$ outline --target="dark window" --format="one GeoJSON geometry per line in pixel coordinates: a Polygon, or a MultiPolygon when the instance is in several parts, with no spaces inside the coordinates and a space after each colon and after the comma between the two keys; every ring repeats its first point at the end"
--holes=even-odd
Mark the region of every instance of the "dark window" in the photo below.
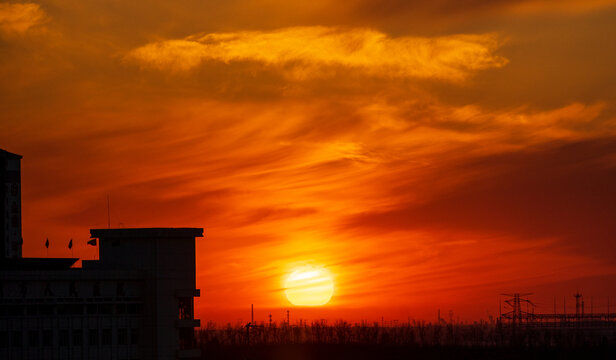
{"type": "Polygon", "coordinates": [[[127,341],[127,330],[125,329],[118,329],[117,332],[117,344],[120,345],[126,345],[127,341]]]}
{"type": "Polygon", "coordinates": [[[39,336],[38,331],[34,330],[30,330],[29,332],[28,330],[28,339],[27,339],[29,348],[30,347],[36,347],[38,346],[39,338],[38,340],[39,336]]]}
{"type": "Polygon", "coordinates": [[[111,329],[103,329],[102,332],[102,345],[106,346],[110,346],[111,345],[111,341],[112,335],[111,329]]]}
{"type": "Polygon", "coordinates": [[[78,330],[73,330],[72,339],[72,345],[75,346],[80,346],[82,345],[83,335],[82,331],[80,329],[78,330]]]}
{"type": "Polygon", "coordinates": [[[107,315],[112,314],[112,305],[110,304],[100,304],[99,307],[99,313],[107,315]]]}
{"type": "Polygon", "coordinates": [[[194,329],[192,328],[183,328],[179,329],[179,336],[180,348],[183,349],[190,349],[195,347],[195,342],[194,329]]]}
{"type": "Polygon", "coordinates": [[[36,305],[29,305],[26,307],[27,315],[37,315],[38,313],[38,309],[36,305]]]}
{"type": "Polygon", "coordinates": [[[86,307],[88,315],[89,314],[96,314],[98,310],[97,309],[97,305],[95,304],[88,304],[86,307]]]}
{"type": "Polygon", "coordinates": [[[8,335],[7,331],[0,331],[0,348],[4,348],[8,347],[8,335]]]}
{"type": "Polygon", "coordinates": [[[98,329],[90,329],[89,332],[88,341],[89,345],[98,345],[98,335],[99,337],[98,329]]]}
{"type": "Polygon", "coordinates": [[[71,305],[70,306],[70,314],[75,315],[82,315],[84,310],[83,307],[83,305],[79,304],[73,304],[71,305]]]}
{"type": "Polygon", "coordinates": [[[75,281],[71,281],[69,285],[69,296],[73,296],[76,297],[78,296],[76,288],[76,284],[75,281]]]}
{"type": "Polygon", "coordinates": [[[14,347],[22,347],[23,345],[23,341],[22,332],[20,331],[13,331],[11,334],[11,346],[14,347]]]}
{"type": "Polygon", "coordinates": [[[69,344],[69,331],[65,329],[59,331],[59,345],[62,346],[68,346],[69,344]]]}
{"type": "Polygon", "coordinates": [[[53,305],[41,305],[39,308],[39,314],[44,315],[52,315],[53,313],[53,305]]]}
{"type": "Polygon", "coordinates": [[[139,343],[139,329],[137,328],[132,328],[130,332],[130,341],[131,345],[138,345],[139,343]]]}
{"type": "Polygon", "coordinates": [[[24,313],[24,307],[20,305],[13,305],[8,307],[7,311],[9,316],[22,316],[24,313]]]}
{"type": "Polygon", "coordinates": [[[119,314],[125,314],[126,312],[126,304],[117,304],[116,307],[116,313],[119,314]]]}
{"type": "Polygon", "coordinates": [[[123,296],[125,295],[124,286],[124,282],[118,282],[116,288],[116,295],[119,296],[123,296]]]}
{"type": "Polygon", "coordinates": [[[100,296],[100,282],[96,281],[93,286],[93,296],[100,296]]]}
{"type": "Polygon", "coordinates": [[[53,331],[51,330],[44,330],[42,336],[43,347],[44,346],[49,347],[53,345],[53,331]]]}
{"type": "Polygon", "coordinates": [[[140,313],[139,312],[139,308],[137,304],[128,304],[127,309],[128,314],[132,314],[132,315],[140,313]]]}
{"type": "Polygon", "coordinates": [[[193,318],[192,311],[192,302],[193,304],[192,298],[187,297],[183,297],[178,299],[179,307],[179,319],[191,319],[193,318]]]}

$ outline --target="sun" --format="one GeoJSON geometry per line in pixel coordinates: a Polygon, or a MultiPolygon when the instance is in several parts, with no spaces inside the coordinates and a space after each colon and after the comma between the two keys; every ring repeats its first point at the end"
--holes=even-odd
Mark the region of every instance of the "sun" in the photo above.
{"type": "Polygon", "coordinates": [[[331,273],[326,269],[322,267],[316,267],[308,265],[296,269],[287,276],[284,282],[285,294],[290,303],[296,306],[319,306],[327,304],[333,295],[334,291],[334,282],[331,273]]]}

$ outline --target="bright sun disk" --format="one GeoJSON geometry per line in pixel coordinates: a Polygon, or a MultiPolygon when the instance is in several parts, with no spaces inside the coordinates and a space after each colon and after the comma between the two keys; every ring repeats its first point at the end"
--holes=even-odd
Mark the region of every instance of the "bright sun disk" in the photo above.
{"type": "Polygon", "coordinates": [[[327,304],[330,300],[334,291],[334,286],[333,277],[327,269],[321,267],[306,266],[296,269],[286,277],[284,284],[286,298],[294,305],[299,306],[319,306],[327,304]]]}

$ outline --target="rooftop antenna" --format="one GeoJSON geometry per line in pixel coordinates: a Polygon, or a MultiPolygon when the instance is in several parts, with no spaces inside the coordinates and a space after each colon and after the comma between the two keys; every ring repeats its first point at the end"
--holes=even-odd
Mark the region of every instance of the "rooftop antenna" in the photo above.
{"type": "Polygon", "coordinates": [[[251,304],[251,324],[255,325],[254,324],[254,306],[255,305],[251,304]]]}
{"type": "Polygon", "coordinates": [[[107,216],[108,224],[108,228],[110,228],[110,208],[109,195],[107,195],[107,216]]]}

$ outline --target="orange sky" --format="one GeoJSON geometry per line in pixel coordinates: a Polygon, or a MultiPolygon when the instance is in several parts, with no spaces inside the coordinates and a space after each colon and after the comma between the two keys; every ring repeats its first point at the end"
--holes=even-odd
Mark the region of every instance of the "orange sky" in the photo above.
{"type": "Polygon", "coordinates": [[[177,226],[204,227],[206,237],[197,243],[198,286],[203,292],[195,307],[202,322],[248,320],[250,304],[255,303],[257,320],[282,319],[288,307],[296,319],[435,319],[437,308],[469,321],[498,314],[498,293],[534,291],[539,311],[552,311],[553,296],[572,302],[576,288],[593,299],[596,311],[605,308],[616,278],[616,41],[616,1],[498,0],[381,1],[283,0],[147,2],[50,0],[38,2],[0,2],[0,148],[22,155],[24,250],[25,256],[45,256],[44,239],[50,238],[49,256],[71,256],[66,244],[73,237],[76,257],[93,258],[95,248],[85,246],[91,228],[106,227],[106,196],[110,195],[112,227],[177,226]],[[283,296],[283,277],[296,267],[308,264],[327,267],[335,276],[335,295],[326,307],[293,309],[283,296]]]}

